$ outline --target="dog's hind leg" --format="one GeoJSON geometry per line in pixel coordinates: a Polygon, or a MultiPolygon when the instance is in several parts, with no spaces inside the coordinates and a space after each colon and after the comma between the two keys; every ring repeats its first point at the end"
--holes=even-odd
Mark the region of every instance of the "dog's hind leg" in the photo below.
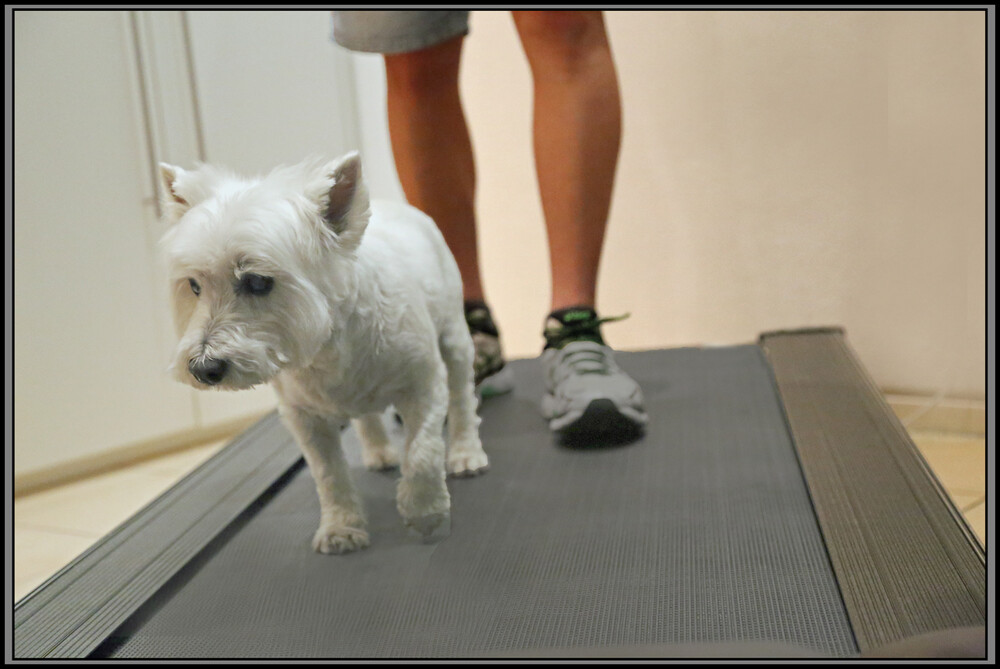
{"type": "Polygon", "coordinates": [[[313,548],[319,553],[344,553],[367,547],[370,541],[360,500],[349,476],[349,469],[341,449],[340,425],[327,419],[281,404],[280,409],[283,420],[296,439],[312,474],[319,497],[321,514],[320,523],[312,542],[313,548]]]}
{"type": "Polygon", "coordinates": [[[398,467],[400,463],[398,455],[390,440],[382,421],[381,414],[368,414],[352,421],[353,425],[359,436],[362,446],[362,462],[370,470],[381,471],[398,467]]]}
{"type": "Polygon", "coordinates": [[[397,487],[397,507],[406,524],[425,535],[431,534],[435,528],[448,518],[450,510],[450,496],[446,485],[445,450],[443,427],[448,405],[447,375],[444,365],[439,358],[423,383],[404,399],[397,402],[396,407],[402,417],[406,435],[406,443],[401,468],[402,477],[397,487]]]}
{"type": "Polygon", "coordinates": [[[474,349],[467,325],[463,316],[448,326],[442,334],[439,341],[441,353],[447,369],[449,398],[448,415],[448,441],[447,472],[455,476],[474,476],[488,469],[488,458],[482,447],[478,429],[481,420],[477,413],[477,399],[475,394],[473,361],[474,349]]]}

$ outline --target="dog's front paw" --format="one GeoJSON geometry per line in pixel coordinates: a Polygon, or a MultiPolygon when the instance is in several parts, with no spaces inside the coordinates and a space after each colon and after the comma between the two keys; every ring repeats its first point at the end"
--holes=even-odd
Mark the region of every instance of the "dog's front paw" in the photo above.
{"type": "Polygon", "coordinates": [[[459,440],[449,445],[446,467],[449,475],[457,477],[471,477],[485,472],[488,467],[488,458],[482,447],[481,442],[477,439],[459,440]]]}
{"type": "Polygon", "coordinates": [[[471,477],[483,473],[487,470],[489,465],[487,454],[481,449],[477,452],[462,451],[449,455],[447,461],[447,471],[450,476],[459,477],[471,477]]]}
{"type": "Polygon", "coordinates": [[[397,508],[406,525],[426,536],[430,534],[448,518],[450,513],[450,496],[442,476],[441,481],[430,482],[426,481],[420,482],[411,481],[404,479],[400,481],[397,493],[397,508]]]}
{"type": "Polygon", "coordinates": [[[320,526],[314,535],[312,545],[315,551],[325,554],[343,554],[368,547],[370,542],[368,533],[362,529],[350,527],[328,525],[330,526],[320,526]]]}
{"type": "Polygon", "coordinates": [[[415,530],[425,537],[430,535],[440,526],[448,520],[451,514],[448,511],[443,513],[433,513],[421,516],[406,518],[404,516],[404,522],[406,526],[415,530]]]}

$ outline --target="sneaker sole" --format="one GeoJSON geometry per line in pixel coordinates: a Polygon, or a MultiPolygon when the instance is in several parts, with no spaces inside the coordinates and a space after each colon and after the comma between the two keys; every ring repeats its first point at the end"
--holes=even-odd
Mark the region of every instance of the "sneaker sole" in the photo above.
{"type": "Polygon", "coordinates": [[[628,407],[619,407],[611,399],[594,399],[582,410],[572,411],[550,419],[549,424],[551,430],[564,435],[597,434],[610,434],[636,430],[644,427],[648,419],[644,412],[628,407]]]}

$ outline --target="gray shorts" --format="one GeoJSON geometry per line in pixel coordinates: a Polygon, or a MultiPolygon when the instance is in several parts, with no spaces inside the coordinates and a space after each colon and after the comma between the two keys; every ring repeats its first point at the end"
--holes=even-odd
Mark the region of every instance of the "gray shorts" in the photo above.
{"type": "Polygon", "coordinates": [[[350,50],[388,54],[416,51],[438,44],[455,37],[468,34],[468,11],[433,11],[400,10],[396,11],[333,11],[333,38],[340,45],[350,50]]]}

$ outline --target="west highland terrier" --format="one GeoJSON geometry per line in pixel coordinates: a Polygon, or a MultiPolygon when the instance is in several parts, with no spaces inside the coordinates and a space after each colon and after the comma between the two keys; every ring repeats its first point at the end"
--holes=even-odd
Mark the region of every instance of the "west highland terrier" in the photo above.
{"type": "Polygon", "coordinates": [[[343,553],[368,546],[365,516],[341,450],[340,431],[351,420],[363,444],[362,461],[370,469],[401,468],[395,501],[405,523],[426,535],[448,518],[451,504],[445,474],[465,476],[483,472],[489,463],[479,438],[473,375],[473,344],[464,315],[461,279],[455,262],[433,221],[409,205],[369,201],[357,152],[336,161],[279,168],[263,178],[245,179],[207,165],[191,171],[160,164],[164,212],[170,226],[162,242],[170,274],[174,317],[180,339],[172,367],[178,379],[198,389],[240,390],[270,381],[277,392],[281,417],[296,439],[314,476],[322,516],[312,544],[320,553],[343,553]],[[381,411],[392,404],[404,423],[405,445],[400,458],[380,420],[381,411]],[[446,416],[448,446],[443,440],[446,416]]]}

